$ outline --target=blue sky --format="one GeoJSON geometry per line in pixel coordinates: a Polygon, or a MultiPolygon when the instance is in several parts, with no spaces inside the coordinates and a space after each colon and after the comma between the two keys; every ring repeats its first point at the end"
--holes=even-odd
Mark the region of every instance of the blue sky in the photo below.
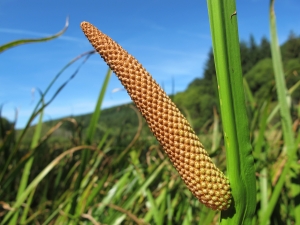
{"type": "MultiPolygon", "coordinates": [[[[197,77],[201,77],[208,52],[211,47],[211,43],[206,1],[196,0],[93,0],[86,1],[72,0],[0,0],[0,45],[16,39],[27,38],[37,38],[56,33],[63,28],[67,15],[70,19],[69,28],[63,36],[50,42],[24,45],[11,49],[0,54],[0,102],[3,106],[2,115],[10,120],[14,119],[16,108],[18,112],[17,128],[23,128],[40,96],[36,90],[44,90],[61,68],[74,58],[92,48],[80,29],[80,22],[89,21],[120,44],[131,54],[135,56],[163,87],[169,95],[172,90],[172,78],[175,83],[175,92],[184,91],[189,83],[197,77]]],[[[93,111],[105,75],[107,71],[107,66],[97,54],[90,58],[77,75],[63,90],[45,111],[44,120],[59,118],[67,116],[85,114],[93,111]]],[[[263,35],[269,39],[269,29],[268,14],[269,0],[237,0],[237,12],[240,36],[241,40],[249,40],[249,35],[253,34],[258,44],[263,35]]],[[[291,30],[299,34],[300,22],[300,0],[295,0],[275,1],[275,8],[277,19],[277,27],[280,43],[285,42],[291,30]]],[[[125,91],[112,92],[122,86],[114,74],[110,81],[103,105],[104,108],[130,102],[130,98],[125,91]]],[[[79,62],[64,73],[46,99],[72,74],[79,64],[79,62]]]]}

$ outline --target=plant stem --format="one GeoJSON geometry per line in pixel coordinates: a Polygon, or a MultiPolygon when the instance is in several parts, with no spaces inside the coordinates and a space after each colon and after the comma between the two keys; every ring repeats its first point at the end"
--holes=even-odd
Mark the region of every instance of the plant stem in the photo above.
{"type": "Polygon", "coordinates": [[[207,0],[213,44],[214,56],[218,82],[219,96],[226,149],[227,163],[227,170],[232,190],[233,202],[228,210],[221,213],[221,224],[251,224],[254,216],[256,204],[256,186],[254,165],[254,161],[252,155],[252,151],[244,93],[240,55],[239,42],[237,26],[237,14],[234,0],[225,1],[217,0],[207,0]]]}

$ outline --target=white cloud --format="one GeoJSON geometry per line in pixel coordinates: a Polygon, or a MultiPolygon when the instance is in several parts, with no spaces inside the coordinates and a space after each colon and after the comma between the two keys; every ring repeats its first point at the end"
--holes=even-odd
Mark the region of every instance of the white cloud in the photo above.
{"type": "Polygon", "coordinates": [[[194,55],[194,56],[190,55],[186,57],[173,57],[169,59],[160,60],[159,62],[155,62],[155,64],[148,66],[147,67],[155,73],[152,74],[162,74],[166,76],[170,77],[170,75],[175,76],[195,76],[195,72],[201,74],[203,66],[206,56],[204,56],[199,54],[198,55],[194,55]]]}

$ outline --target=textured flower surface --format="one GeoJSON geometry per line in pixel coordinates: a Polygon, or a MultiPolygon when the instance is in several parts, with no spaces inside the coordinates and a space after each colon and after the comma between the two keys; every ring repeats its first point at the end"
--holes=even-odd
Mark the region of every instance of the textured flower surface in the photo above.
{"type": "Polygon", "coordinates": [[[230,206],[231,200],[231,193],[228,179],[225,176],[214,164],[188,122],[176,106],[152,77],[135,58],[109,37],[104,34],[91,24],[87,22],[82,22],[81,27],[84,33],[92,45],[118,77],[139,110],[147,121],[149,127],[169,157],[174,166],[189,189],[203,204],[215,210],[225,210],[230,206]]]}

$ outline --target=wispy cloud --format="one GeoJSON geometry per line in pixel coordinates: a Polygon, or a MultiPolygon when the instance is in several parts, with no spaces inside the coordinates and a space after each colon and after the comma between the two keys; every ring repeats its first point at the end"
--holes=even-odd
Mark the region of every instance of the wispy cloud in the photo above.
{"type": "Polygon", "coordinates": [[[172,56],[177,55],[177,56],[188,57],[198,57],[199,55],[199,53],[194,53],[190,51],[179,50],[169,49],[162,47],[157,46],[141,45],[135,45],[135,47],[140,49],[141,50],[145,50],[153,52],[155,52],[158,56],[160,52],[160,54],[164,54],[172,56]]]}
{"type": "Polygon", "coordinates": [[[187,76],[194,76],[195,72],[200,74],[200,69],[202,68],[204,59],[201,57],[189,57],[189,58],[182,59],[184,58],[177,59],[167,60],[162,61],[158,64],[152,66],[148,69],[154,69],[167,76],[178,76],[182,75],[187,76]]]}
{"type": "Polygon", "coordinates": [[[138,22],[140,23],[146,27],[147,27],[154,30],[159,31],[163,31],[168,30],[165,27],[159,24],[155,23],[154,22],[149,20],[142,19],[138,22]]]}
{"type": "MultiPolygon", "coordinates": [[[[0,33],[13,34],[23,35],[22,36],[23,39],[24,37],[24,35],[32,36],[36,38],[43,37],[45,37],[53,35],[53,34],[38,32],[31,31],[18,29],[0,28],[0,33]]],[[[59,39],[68,41],[83,42],[85,43],[85,40],[83,39],[81,39],[70,36],[63,35],[63,36],[58,37],[59,39]]]]}
{"type": "Polygon", "coordinates": [[[203,34],[192,32],[191,32],[184,30],[177,30],[177,33],[181,34],[186,36],[199,38],[202,39],[210,40],[211,38],[212,37],[208,34],[203,34]]]}
{"type": "Polygon", "coordinates": [[[0,84],[1,82],[0,89],[0,96],[8,98],[10,98],[10,96],[22,96],[24,97],[26,95],[30,97],[31,93],[32,95],[31,91],[33,87],[28,85],[25,85],[17,83],[14,84],[13,88],[9,85],[3,85],[12,82],[10,80],[6,80],[3,82],[4,81],[0,79],[0,84]]]}
{"type": "Polygon", "coordinates": [[[166,28],[162,26],[157,24],[152,23],[148,25],[150,26],[149,27],[154,30],[162,31],[166,30],[166,28]]]}

